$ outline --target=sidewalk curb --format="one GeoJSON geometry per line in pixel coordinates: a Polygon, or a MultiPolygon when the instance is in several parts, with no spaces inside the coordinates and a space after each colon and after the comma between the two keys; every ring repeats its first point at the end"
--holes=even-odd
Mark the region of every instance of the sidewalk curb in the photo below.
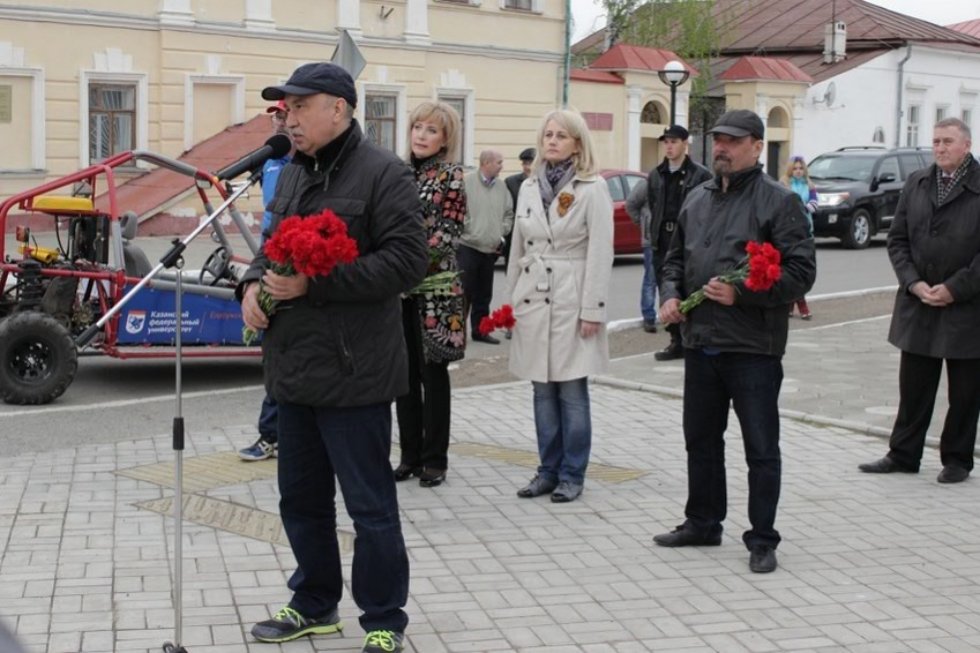
{"type": "MultiPolygon", "coordinates": [[[[842,428],[859,433],[888,439],[891,433],[889,429],[851,420],[846,420],[788,409],[780,409],[779,413],[781,417],[804,423],[825,426],[842,428]]],[[[679,399],[683,398],[683,391],[657,385],[624,380],[613,377],[603,376],[592,377],[593,382],[625,389],[643,391],[679,399]]]]}

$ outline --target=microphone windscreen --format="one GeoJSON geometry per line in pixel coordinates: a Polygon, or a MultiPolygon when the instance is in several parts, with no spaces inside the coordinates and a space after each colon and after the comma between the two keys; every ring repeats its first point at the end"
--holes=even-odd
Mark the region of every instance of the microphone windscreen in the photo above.
{"type": "Polygon", "coordinates": [[[289,154],[292,147],[292,143],[289,137],[284,134],[275,134],[266,141],[265,145],[270,147],[272,150],[272,155],[268,158],[282,158],[289,154]]]}

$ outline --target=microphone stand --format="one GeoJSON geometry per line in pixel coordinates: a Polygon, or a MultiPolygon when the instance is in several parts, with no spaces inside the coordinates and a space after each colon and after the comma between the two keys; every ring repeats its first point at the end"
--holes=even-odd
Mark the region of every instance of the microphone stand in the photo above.
{"type": "Polygon", "coordinates": [[[175,239],[173,246],[146,275],[94,324],[85,330],[75,341],[78,348],[87,346],[108,321],[120,311],[134,296],[165,268],[176,268],[175,310],[176,314],[175,353],[175,413],[172,426],[172,444],[175,455],[174,553],[174,579],[173,594],[175,617],[175,642],[165,642],[162,649],[164,653],[188,653],[182,644],[182,587],[183,455],[185,436],[185,427],[182,412],[182,283],[183,254],[188,244],[210,225],[213,221],[262,176],[261,169],[251,173],[246,183],[230,195],[189,234],[182,240],[175,239]]]}

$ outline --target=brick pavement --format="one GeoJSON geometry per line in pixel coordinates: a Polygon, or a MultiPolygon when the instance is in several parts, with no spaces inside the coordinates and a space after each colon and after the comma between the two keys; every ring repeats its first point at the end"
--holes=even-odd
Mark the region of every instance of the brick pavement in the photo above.
{"type": "MultiPolygon", "coordinates": [[[[678,399],[665,392],[631,389],[608,382],[593,385],[594,462],[625,472],[589,480],[583,499],[568,505],[516,498],[514,492],[532,475],[526,454],[535,450],[530,388],[524,382],[459,390],[454,402],[454,452],[447,483],[435,490],[409,483],[398,486],[413,577],[408,650],[422,653],[516,651],[527,653],[678,651],[842,651],[887,653],[980,650],[980,546],[975,537],[980,519],[975,480],[956,486],[937,485],[938,453],[927,448],[922,474],[880,477],[858,474],[856,464],[883,454],[883,441],[869,431],[788,418],[783,420],[784,486],[777,526],[783,534],[779,569],[771,575],[751,575],[739,534],[746,528],[745,466],[734,419],[729,440],[729,513],[723,547],[671,550],[651,545],[651,537],[680,523],[687,488],[678,399]]],[[[0,615],[31,651],[103,653],[157,650],[173,637],[172,520],[139,505],[173,496],[165,481],[143,480],[133,469],[174,460],[165,426],[157,434],[134,433],[131,441],[0,459],[0,615]]],[[[184,525],[183,643],[191,653],[357,651],[362,637],[349,593],[342,601],[345,635],[302,640],[278,647],[251,642],[247,629],[288,599],[285,581],[294,566],[288,547],[190,520],[184,525]]],[[[783,406],[791,410],[874,427],[879,411],[861,412],[860,405],[887,406],[894,362],[878,350],[882,320],[793,334],[783,406]],[[829,359],[836,346],[840,360],[854,359],[853,369],[841,370],[829,359]]],[[[273,475],[252,472],[247,480],[195,490],[210,502],[275,513],[277,501],[273,475]]],[[[255,434],[251,424],[195,433],[190,414],[187,459],[230,451],[255,434]]],[[[617,362],[612,371],[629,382],[676,388],[680,374],[649,358],[617,362]]],[[[345,515],[340,530],[351,531],[345,515]]]]}

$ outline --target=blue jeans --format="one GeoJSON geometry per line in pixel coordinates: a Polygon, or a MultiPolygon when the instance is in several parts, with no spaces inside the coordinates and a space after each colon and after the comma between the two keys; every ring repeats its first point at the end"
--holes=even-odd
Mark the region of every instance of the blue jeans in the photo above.
{"type": "Polygon", "coordinates": [[[349,408],[318,407],[279,403],[279,449],[278,466],[281,518],[298,566],[287,585],[294,593],[289,605],[306,617],[321,617],[336,608],[343,591],[340,553],[336,531],[335,480],[339,483],[355,532],[351,587],[354,600],[361,610],[360,624],[365,631],[381,629],[404,632],[409,620],[404,610],[409,589],[409,563],[400,524],[396,488],[389,459],[391,443],[391,410],[388,402],[349,408]]]}
{"type": "Polygon", "coordinates": [[[685,525],[705,536],[720,534],[727,509],[727,499],[724,437],[731,403],[740,422],[748,468],[748,513],[751,529],[743,533],[743,540],[749,550],[758,545],[777,547],[780,537],[774,526],[781,481],[781,458],[779,443],[778,397],[783,376],[780,357],[742,353],[720,353],[710,356],[702,350],[685,350],[685,368],[683,424],[687,453],[689,483],[685,525]]]}
{"type": "Polygon", "coordinates": [[[587,377],[570,381],[541,383],[533,382],[535,423],[541,464],[538,468],[538,474],[551,481],[567,481],[583,485],[590,454],[592,431],[587,377]]]}
{"type": "Polygon", "coordinates": [[[261,438],[269,442],[277,442],[278,438],[278,407],[276,401],[267,394],[266,394],[261,405],[258,423],[258,430],[261,438]]]}
{"type": "Polygon", "coordinates": [[[651,245],[643,245],[644,271],[641,287],[640,300],[641,314],[645,323],[652,324],[656,323],[657,319],[657,283],[654,265],[654,254],[651,245]]]}

